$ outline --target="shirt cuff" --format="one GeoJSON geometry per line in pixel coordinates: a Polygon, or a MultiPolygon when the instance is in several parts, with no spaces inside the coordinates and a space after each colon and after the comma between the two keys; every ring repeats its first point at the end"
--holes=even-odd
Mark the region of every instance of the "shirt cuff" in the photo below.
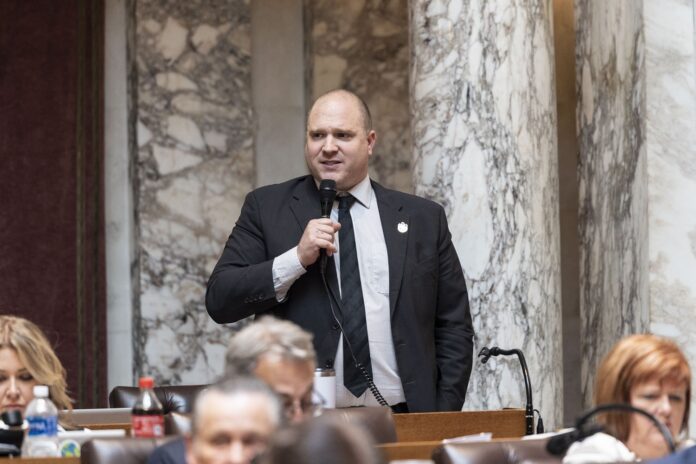
{"type": "Polygon", "coordinates": [[[287,293],[294,282],[301,276],[306,273],[306,269],[301,264],[297,255],[297,247],[296,246],[275,258],[273,262],[272,269],[274,287],[277,301],[282,303],[287,297],[287,293]]]}

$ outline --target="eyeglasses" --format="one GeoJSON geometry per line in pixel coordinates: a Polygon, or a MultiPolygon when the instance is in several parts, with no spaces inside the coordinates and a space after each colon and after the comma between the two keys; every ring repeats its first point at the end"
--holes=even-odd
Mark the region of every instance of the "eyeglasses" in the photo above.
{"type": "Polygon", "coordinates": [[[286,395],[282,395],[283,407],[287,417],[291,419],[295,416],[298,410],[299,410],[304,417],[316,417],[322,414],[325,403],[325,400],[315,392],[312,397],[296,398],[292,398],[286,395]]]}

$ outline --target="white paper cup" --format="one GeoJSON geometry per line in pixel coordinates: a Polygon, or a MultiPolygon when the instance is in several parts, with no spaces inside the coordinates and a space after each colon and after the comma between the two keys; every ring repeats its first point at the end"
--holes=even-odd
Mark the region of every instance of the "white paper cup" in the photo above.
{"type": "Polygon", "coordinates": [[[314,392],[315,400],[321,403],[324,408],[336,408],[336,380],[335,371],[330,368],[315,368],[314,385],[314,392]]]}

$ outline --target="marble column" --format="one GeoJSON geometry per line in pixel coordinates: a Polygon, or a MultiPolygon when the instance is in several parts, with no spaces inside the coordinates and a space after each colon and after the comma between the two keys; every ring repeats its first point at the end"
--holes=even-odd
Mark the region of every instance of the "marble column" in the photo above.
{"type": "MultiPolygon", "coordinates": [[[[476,333],[475,349],[493,345],[524,350],[532,379],[535,405],[540,409],[549,428],[561,424],[562,400],[561,317],[555,82],[551,1],[437,1],[411,0],[411,105],[414,152],[414,180],[416,192],[445,205],[453,238],[465,272],[476,333]]],[[[489,409],[524,406],[525,400],[521,370],[516,358],[494,358],[484,365],[475,360],[465,409],[489,409]]]]}
{"type": "Polygon", "coordinates": [[[696,142],[696,62],[693,0],[655,0],[607,2],[576,0],[578,119],[580,155],[581,314],[582,318],[583,360],[582,372],[585,400],[588,405],[593,392],[594,372],[602,357],[623,334],[649,331],[675,339],[685,351],[692,365],[696,367],[696,323],[692,315],[696,312],[696,281],[691,277],[696,270],[696,205],[692,200],[696,194],[696,159],[692,153],[696,142]]]}
{"type": "Polygon", "coordinates": [[[159,384],[207,383],[214,380],[222,370],[224,353],[231,330],[213,323],[204,307],[205,284],[239,212],[245,194],[251,190],[254,177],[250,66],[250,10],[248,0],[210,0],[202,7],[195,2],[139,0],[133,3],[129,49],[134,64],[130,73],[131,117],[136,133],[135,188],[136,244],[137,266],[134,273],[134,351],[136,373],[153,375],[159,384]]]}

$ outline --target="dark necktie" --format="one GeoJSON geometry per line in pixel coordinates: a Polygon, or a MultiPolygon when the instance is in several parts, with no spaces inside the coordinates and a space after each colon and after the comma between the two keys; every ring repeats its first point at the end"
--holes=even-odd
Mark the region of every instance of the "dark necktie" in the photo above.
{"type": "Polygon", "coordinates": [[[357,361],[362,364],[371,377],[372,373],[364,304],[353,225],[350,213],[350,208],[356,199],[352,195],[339,197],[339,220],[341,227],[339,232],[340,260],[341,296],[343,310],[344,350],[344,384],[357,398],[367,389],[367,381],[355,365],[346,342],[348,340],[357,361]]]}

